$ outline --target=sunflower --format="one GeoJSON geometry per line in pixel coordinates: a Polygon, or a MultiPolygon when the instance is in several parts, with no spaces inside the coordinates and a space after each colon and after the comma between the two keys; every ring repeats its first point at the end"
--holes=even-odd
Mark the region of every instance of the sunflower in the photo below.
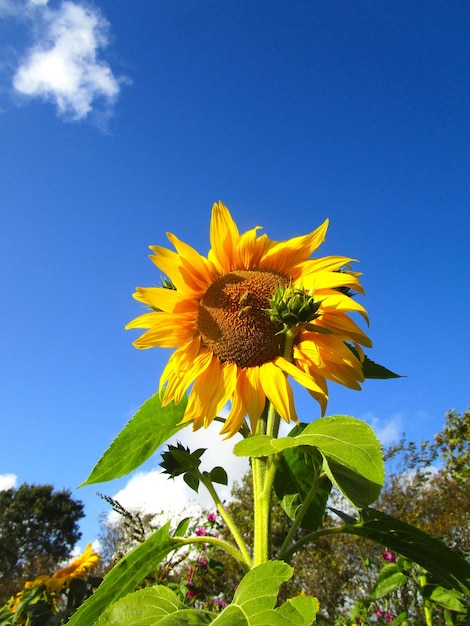
{"type": "Polygon", "coordinates": [[[327,379],[357,390],[364,379],[360,346],[371,346],[370,340],[347,313],[358,312],[367,320],[366,311],[351,295],[351,291],[362,292],[358,274],[347,269],[354,259],[341,256],[310,258],[324,240],[328,226],[328,219],[310,234],[278,242],[258,234],[259,226],[240,234],[228,208],[221,202],[213,204],[210,228],[210,250],[206,258],[171,233],[166,234],[176,251],[150,245],[152,261],[166,277],[162,287],[138,287],[134,297],[151,309],[125,326],[147,330],[133,343],[136,348],[165,347],[176,348],[165,367],[160,380],[160,391],[163,406],[172,401],[178,404],[192,384],[183,422],[193,422],[193,430],[208,426],[227,402],[231,401],[231,408],[221,432],[230,436],[239,431],[248,415],[253,433],[268,399],[283,419],[298,421],[288,376],[307,389],[318,402],[324,415],[328,398],[327,379]],[[285,325],[270,313],[282,301],[285,310],[290,304],[282,298],[282,294],[307,294],[315,303],[309,323],[298,323],[292,351],[286,355],[285,325]]]}
{"type": "Polygon", "coordinates": [[[99,555],[92,550],[92,543],[89,543],[82,554],[77,557],[68,565],[64,568],[54,573],[45,584],[49,592],[60,591],[64,585],[68,586],[73,579],[85,577],[90,571],[96,567],[100,559],[99,555]]]}

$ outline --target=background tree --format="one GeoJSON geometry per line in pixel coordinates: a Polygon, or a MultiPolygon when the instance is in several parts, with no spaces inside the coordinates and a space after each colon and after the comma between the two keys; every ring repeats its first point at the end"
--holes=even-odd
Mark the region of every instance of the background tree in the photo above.
{"type": "Polygon", "coordinates": [[[37,575],[49,573],[59,562],[67,557],[81,536],[77,523],[84,515],[82,503],[73,499],[69,490],[54,491],[52,485],[33,485],[23,484],[19,488],[0,491],[0,602],[4,602],[14,593],[23,587],[24,581],[34,579],[37,575]]]}

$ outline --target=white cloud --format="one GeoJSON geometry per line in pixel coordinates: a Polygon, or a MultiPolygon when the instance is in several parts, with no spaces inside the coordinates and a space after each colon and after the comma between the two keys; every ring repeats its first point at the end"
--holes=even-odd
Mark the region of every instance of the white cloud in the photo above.
{"type": "Polygon", "coordinates": [[[0,474],[0,491],[2,491],[7,490],[12,488],[16,488],[17,480],[17,476],[14,474],[0,474]]]}
{"type": "Polygon", "coordinates": [[[60,115],[73,120],[85,119],[100,102],[107,113],[118,96],[122,82],[127,81],[123,77],[117,78],[113,73],[107,62],[99,58],[99,54],[109,43],[109,24],[96,9],[69,1],[64,1],[57,10],[48,9],[46,0],[30,0],[30,7],[35,6],[30,16],[34,15],[36,34],[36,42],[27,52],[13,78],[13,87],[18,93],[31,98],[40,98],[55,103],[60,115]]]}
{"type": "Polygon", "coordinates": [[[397,413],[386,419],[377,417],[373,412],[369,412],[361,416],[361,419],[367,422],[372,427],[380,442],[383,446],[387,446],[395,442],[399,441],[403,433],[403,416],[401,413],[397,413]]]}
{"type": "MultiPolygon", "coordinates": [[[[130,510],[135,509],[150,513],[159,513],[163,511],[165,520],[175,518],[177,522],[184,515],[196,515],[203,509],[215,509],[215,505],[204,487],[200,485],[198,494],[188,487],[181,476],[172,479],[166,474],[161,473],[160,468],[149,472],[137,472],[122,489],[113,496],[125,508],[130,510]]],[[[214,424],[209,428],[193,432],[189,426],[167,442],[175,446],[178,440],[193,451],[199,448],[208,448],[202,457],[201,469],[209,471],[216,466],[222,466],[227,472],[230,483],[226,486],[216,484],[215,488],[222,501],[229,499],[234,480],[238,482],[250,467],[247,458],[235,457],[232,451],[234,444],[239,440],[237,436],[224,441],[219,433],[221,424],[214,424]]],[[[114,514],[110,513],[110,520],[114,520],[114,514]]]]}

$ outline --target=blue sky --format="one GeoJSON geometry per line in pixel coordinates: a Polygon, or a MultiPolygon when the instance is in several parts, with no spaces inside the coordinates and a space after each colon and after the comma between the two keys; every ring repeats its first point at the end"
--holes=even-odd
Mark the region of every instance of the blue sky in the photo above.
{"type": "MultiPolygon", "coordinates": [[[[330,230],[320,252],[359,258],[374,344],[370,357],[407,377],[395,381],[368,381],[360,393],[331,385],[328,414],[349,414],[368,420],[387,442],[404,432],[412,439],[430,438],[441,428],[446,410],[464,411],[470,403],[468,361],[470,186],[470,4],[462,2],[302,1],[125,1],[0,0],[0,246],[3,300],[0,329],[0,380],[2,400],[2,452],[0,456],[0,484],[47,483],[70,490],[85,503],[82,545],[96,537],[99,512],[106,509],[95,490],[112,495],[126,489],[128,480],[76,490],[104,450],[142,402],[154,392],[169,350],[139,352],[130,345],[136,335],[123,327],[142,310],[130,296],[136,285],[158,285],[160,276],[148,258],[148,245],[166,245],[165,232],[171,231],[206,254],[211,203],[220,199],[229,206],[242,231],[260,224],[273,240],[308,233],[329,216],[330,230]]],[[[159,461],[157,457],[147,463],[133,491],[166,503],[163,487],[148,486],[159,461]]],[[[304,420],[317,418],[317,408],[300,389],[296,403],[304,420]]]]}

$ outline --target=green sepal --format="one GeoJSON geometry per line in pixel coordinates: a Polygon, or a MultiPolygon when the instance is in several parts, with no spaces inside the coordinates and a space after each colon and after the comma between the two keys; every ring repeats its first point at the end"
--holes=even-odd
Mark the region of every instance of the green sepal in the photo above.
{"type": "Polygon", "coordinates": [[[146,401],[116,437],[109,447],[103,454],[91,472],[88,478],[80,486],[109,481],[123,476],[135,470],[141,465],[162,445],[171,437],[187,425],[180,423],[184,415],[187,403],[186,397],[176,406],[173,402],[162,408],[159,396],[156,394],[146,401]]]}
{"type": "Polygon", "coordinates": [[[193,473],[198,473],[201,462],[201,457],[207,449],[204,448],[198,449],[193,452],[190,451],[189,447],[185,447],[178,441],[176,446],[172,445],[169,445],[166,451],[162,453],[162,460],[159,465],[164,469],[164,473],[168,474],[172,478],[188,472],[193,473]]]}

